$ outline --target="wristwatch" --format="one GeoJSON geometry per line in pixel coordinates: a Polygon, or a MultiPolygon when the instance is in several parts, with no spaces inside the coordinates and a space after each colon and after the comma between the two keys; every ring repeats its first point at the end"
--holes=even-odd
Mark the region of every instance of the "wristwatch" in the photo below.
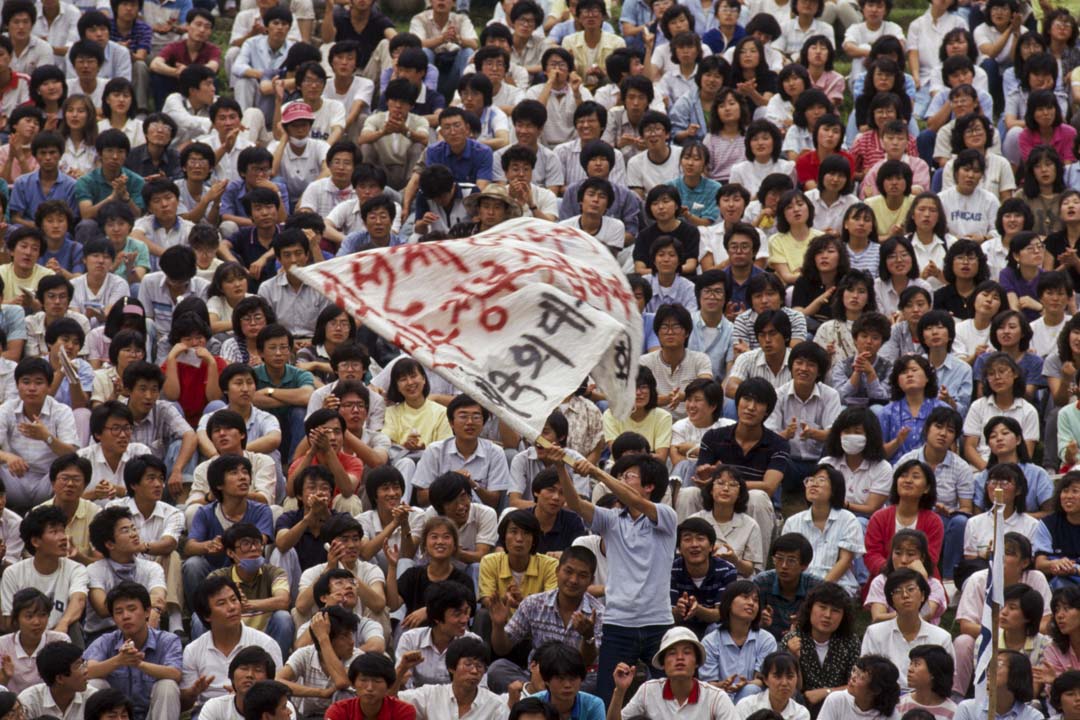
{"type": "Polygon", "coordinates": [[[275,394],[276,388],[272,387],[271,387],[267,389],[267,396],[272,398],[275,394]]]}
{"type": "Polygon", "coordinates": [[[55,439],[53,435],[51,434],[50,435],[49,434],[45,440],[46,444],[46,445],[51,447],[55,439]]]}

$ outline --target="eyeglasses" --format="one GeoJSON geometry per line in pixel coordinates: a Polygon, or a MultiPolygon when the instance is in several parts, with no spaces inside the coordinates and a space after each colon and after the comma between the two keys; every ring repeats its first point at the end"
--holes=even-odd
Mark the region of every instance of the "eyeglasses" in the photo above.
{"type": "Polygon", "coordinates": [[[828,484],[829,481],[827,477],[812,476],[804,478],[803,482],[805,486],[818,485],[823,485],[828,484]]]}
{"type": "Polygon", "coordinates": [[[262,541],[251,539],[242,539],[237,542],[236,549],[242,552],[249,552],[253,550],[260,550],[264,547],[262,541]]]}
{"type": "Polygon", "coordinates": [[[484,672],[488,665],[482,661],[465,658],[458,661],[461,668],[478,672],[484,672]]]}
{"type": "Polygon", "coordinates": [[[714,487],[718,488],[733,489],[737,489],[741,486],[738,481],[730,480],[715,480],[714,483],[714,487]]]}
{"type": "Polygon", "coordinates": [[[673,333],[685,330],[681,325],[677,324],[662,324],[658,329],[659,333],[673,333]]]}
{"type": "Polygon", "coordinates": [[[133,425],[111,425],[104,427],[104,430],[115,436],[131,435],[133,431],[133,425]]]}
{"type": "Polygon", "coordinates": [[[887,256],[887,261],[900,261],[909,259],[911,257],[906,253],[894,253],[887,256]]]}
{"type": "Polygon", "coordinates": [[[711,288],[706,288],[701,291],[701,295],[715,298],[724,296],[724,291],[722,287],[709,287],[711,288]]]}
{"type": "Polygon", "coordinates": [[[367,409],[367,405],[361,401],[353,401],[351,402],[344,402],[340,403],[340,407],[347,410],[360,410],[367,409]]]}
{"type": "Polygon", "coordinates": [[[990,485],[1005,486],[1014,484],[1014,480],[1011,478],[992,478],[987,481],[987,484],[990,485]]]}
{"type": "Polygon", "coordinates": [[[635,472],[628,471],[623,473],[619,476],[619,480],[636,481],[640,481],[641,477],[639,473],[635,472]]]}
{"type": "Polygon", "coordinates": [[[774,567],[793,567],[798,566],[802,563],[799,558],[777,556],[773,555],[773,561],[774,567]]]}
{"type": "Polygon", "coordinates": [[[252,314],[245,316],[241,319],[241,323],[244,324],[252,325],[266,322],[266,316],[260,313],[256,314],[252,314]]]}
{"type": "Polygon", "coordinates": [[[911,584],[894,589],[891,594],[894,597],[898,596],[905,597],[913,596],[920,592],[920,588],[917,585],[911,584]]]}

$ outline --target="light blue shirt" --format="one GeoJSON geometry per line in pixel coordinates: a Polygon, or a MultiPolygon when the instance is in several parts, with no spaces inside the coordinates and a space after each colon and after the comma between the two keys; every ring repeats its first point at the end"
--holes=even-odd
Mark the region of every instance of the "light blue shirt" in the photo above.
{"type": "Polygon", "coordinates": [[[700,311],[693,311],[692,316],[693,328],[690,336],[688,349],[705,353],[710,358],[714,378],[722,378],[726,376],[726,369],[733,361],[733,325],[725,316],[716,328],[716,333],[711,342],[707,342],[705,335],[706,326],[701,317],[700,311]]]}
{"type": "MultiPolygon", "coordinates": [[[[945,103],[948,99],[949,91],[940,91],[931,100],[925,115],[927,117],[933,116],[945,103]]],[[[982,109],[983,115],[988,118],[992,118],[993,114],[992,110],[993,106],[993,101],[991,96],[985,92],[981,90],[977,91],[979,103],[982,109]]]]}
{"type": "MultiPolygon", "coordinates": [[[[380,247],[371,243],[370,236],[366,230],[361,230],[350,234],[344,239],[335,257],[342,257],[357,252],[370,249],[374,247],[380,247]]],[[[389,240],[388,246],[392,247],[398,245],[405,244],[406,240],[397,235],[391,234],[389,240]]]]}
{"type": "Polygon", "coordinates": [[[275,51],[269,47],[267,35],[260,35],[244,42],[232,69],[232,78],[237,79],[243,79],[245,71],[252,69],[259,70],[265,74],[267,70],[280,68],[283,64],[292,42],[286,39],[280,48],[275,51]]]}
{"type": "Polygon", "coordinates": [[[646,312],[654,312],[661,306],[667,304],[678,304],[693,312],[699,310],[693,282],[678,274],[670,287],[661,287],[655,273],[646,276],[651,286],[653,295],[646,307],[646,312]]]}
{"type": "Polygon", "coordinates": [[[749,680],[753,679],[760,668],[765,657],[777,649],[776,639],[767,631],[762,629],[750,631],[742,647],[736,645],[727,629],[718,629],[707,634],[702,642],[705,649],[705,660],[699,670],[699,679],[705,682],[722,680],[733,675],[738,675],[749,680]]]}
{"type": "MultiPolygon", "coordinates": [[[[570,720],[604,720],[606,712],[603,702],[599,697],[585,692],[578,692],[570,713],[570,720]]],[[[546,690],[540,692],[533,696],[538,698],[545,702],[549,702],[550,692],[546,690]]]]}
{"type": "Polygon", "coordinates": [[[99,77],[110,78],[122,77],[130,81],[132,77],[132,65],[130,51],[125,47],[114,41],[109,40],[104,49],[105,61],[99,72],[99,77]]]}
{"type": "Polygon", "coordinates": [[[697,92],[680,97],[672,106],[669,112],[672,127],[671,132],[672,137],[679,133],[687,130],[690,124],[698,124],[698,130],[695,136],[696,140],[704,140],[707,129],[707,124],[700,101],[699,94],[697,92]]]}
{"type": "MultiPolygon", "coordinates": [[[[421,488],[429,488],[434,480],[443,473],[454,471],[466,470],[477,484],[489,491],[507,491],[510,486],[510,474],[504,451],[489,440],[480,438],[475,452],[466,459],[458,450],[455,437],[451,437],[431,443],[424,451],[417,465],[413,480],[413,486],[421,488]]],[[[474,501],[480,502],[479,498],[474,492],[474,501]]]]}
{"type": "Polygon", "coordinates": [[[879,415],[883,437],[892,438],[896,437],[901,427],[906,427],[910,430],[908,436],[889,461],[895,463],[900,456],[916,448],[920,443],[922,430],[929,415],[935,408],[947,406],[937,398],[927,398],[922,402],[918,417],[912,417],[906,398],[902,398],[886,405],[879,415]]]}
{"type": "MultiPolygon", "coordinates": [[[[824,530],[818,528],[812,518],[810,509],[795,514],[788,518],[783,527],[783,533],[796,533],[805,537],[813,545],[813,558],[807,572],[824,580],[838,559],[840,550],[847,550],[853,553],[856,558],[865,554],[864,533],[862,526],[857,517],[848,510],[831,508],[824,530]]],[[[854,560],[837,583],[851,593],[857,592],[859,585],[853,572],[854,560]]],[[[732,673],[725,668],[725,677],[732,673]]]]}
{"type": "MultiPolygon", "coordinates": [[[[94,375],[94,371],[91,365],[86,361],[80,358],[77,358],[72,361],[78,375],[79,383],[88,398],[93,389],[94,375]]],[[[69,378],[65,377],[58,388],[54,396],[57,401],[65,405],[71,406],[71,391],[69,378]]]]}
{"type": "MultiPolygon", "coordinates": [[[[1046,470],[1035,463],[1019,463],[1019,465],[1025,476],[1028,486],[1028,490],[1025,499],[1025,512],[1031,513],[1037,511],[1042,504],[1053,497],[1054,491],[1054,484],[1046,470]]],[[[985,489],[988,471],[984,470],[974,476],[974,505],[980,510],[985,510],[985,489]]]]}
{"type": "Polygon", "coordinates": [[[970,406],[973,386],[972,373],[972,367],[956,356],[951,353],[946,356],[945,360],[941,366],[934,368],[936,373],[939,387],[945,387],[956,402],[956,410],[965,417],[970,406]]]}
{"type": "Polygon", "coordinates": [[[595,507],[590,530],[604,540],[607,550],[608,567],[619,571],[609,573],[606,588],[605,624],[635,628],[673,625],[670,598],[671,569],[676,545],[677,514],[671,506],[657,503],[655,507],[657,518],[655,524],[645,513],[633,520],[629,511],[595,507]]]}
{"type": "MultiPolygon", "coordinates": [[[[988,700],[981,701],[974,699],[969,699],[961,702],[957,707],[953,720],[983,720],[988,715],[988,700]]],[[[996,719],[1001,720],[1044,720],[1042,713],[1028,705],[1017,701],[1007,712],[996,712],[996,719]]]]}
{"type": "Polygon", "coordinates": [[[719,218],[719,210],[717,202],[717,193],[721,186],[719,182],[703,176],[696,188],[690,188],[682,176],[668,183],[679,191],[682,204],[688,208],[693,215],[715,221],[719,218]]]}

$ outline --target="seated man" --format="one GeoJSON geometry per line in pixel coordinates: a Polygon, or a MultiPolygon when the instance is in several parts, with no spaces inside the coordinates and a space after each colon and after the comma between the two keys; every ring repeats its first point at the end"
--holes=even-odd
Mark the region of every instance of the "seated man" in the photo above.
{"type": "Polygon", "coordinates": [[[216,44],[210,41],[215,22],[213,14],[202,8],[192,8],[184,19],[188,31],[184,37],[167,44],[153,56],[149,66],[151,87],[155,106],[166,113],[165,104],[170,96],[177,93],[180,85],[179,78],[183,71],[189,68],[205,68],[212,71],[211,78],[217,73],[221,59],[221,50],[216,44]]]}
{"type": "MultiPolygon", "coordinates": [[[[381,653],[386,650],[386,641],[380,624],[369,618],[356,613],[359,598],[356,591],[357,581],[351,572],[342,568],[326,571],[317,581],[313,587],[316,604],[320,611],[326,611],[335,607],[346,610],[358,620],[353,630],[352,645],[364,652],[381,653]]],[[[314,644],[312,633],[308,632],[311,625],[310,620],[297,630],[295,647],[299,648],[314,644]]]]}
{"type": "MultiPolygon", "coordinates": [[[[482,558],[491,552],[497,543],[497,516],[494,510],[486,504],[473,501],[474,481],[463,473],[450,471],[438,476],[431,484],[428,495],[431,503],[422,517],[425,522],[428,518],[441,515],[451,519],[458,531],[458,548],[455,559],[461,565],[478,564],[482,558]]],[[[414,543],[419,544],[421,528],[413,524],[412,531],[414,543]]]]}
{"type": "MultiPolygon", "coordinates": [[[[240,415],[245,427],[245,448],[248,452],[266,454],[280,461],[281,428],[277,419],[268,412],[254,406],[252,402],[256,389],[256,376],[251,366],[233,362],[219,374],[218,383],[227,409],[240,415]]],[[[206,413],[201,417],[197,431],[200,452],[204,457],[213,458],[219,454],[213,443],[208,425],[214,413],[206,413]]],[[[274,497],[267,497],[265,501],[272,504],[274,497]]]]}
{"type": "Polygon", "coordinates": [[[420,90],[407,80],[402,78],[391,81],[386,87],[383,97],[387,105],[387,110],[372,114],[366,119],[358,140],[364,162],[379,166],[386,172],[389,186],[397,190],[403,189],[427,144],[429,133],[429,125],[424,117],[413,112],[420,90]],[[402,144],[401,137],[408,141],[402,144]]]}
{"type": "Polygon", "coordinates": [[[155,112],[147,116],[142,125],[146,142],[133,148],[126,161],[126,167],[136,172],[146,180],[155,176],[160,176],[164,179],[178,181],[182,179],[183,175],[179,155],[171,145],[178,131],[178,127],[173,119],[159,112],[155,112]]]}
{"type": "Polygon", "coordinates": [[[797,614],[803,600],[810,590],[822,583],[821,579],[807,572],[813,558],[813,547],[803,535],[796,533],[785,533],[773,541],[770,551],[773,569],[758,573],[753,580],[759,589],[763,606],[767,604],[772,610],[770,624],[761,624],[779,640],[790,629],[792,620],[797,614]]]}
{"type": "Polygon", "coordinates": [[[303,231],[296,229],[285,229],[273,241],[273,253],[283,270],[272,278],[259,284],[258,294],[269,302],[275,311],[279,320],[298,342],[307,343],[313,336],[318,315],[329,303],[327,297],[314,288],[305,284],[291,272],[292,268],[306,266],[312,262],[310,244],[303,231]]]}
{"type": "Polygon", "coordinates": [[[159,367],[144,361],[135,361],[125,369],[122,379],[123,389],[135,421],[132,441],[140,443],[150,448],[153,455],[164,459],[167,473],[166,480],[170,496],[177,502],[181,502],[186,494],[184,483],[190,484],[190,475],[194,470],[194,460],[197,449],[197,439],[195,431],[188,425],[181,412],[173,403],[160,399],[164,375],[159,367]]]}
{"type": "MultiPolygon", "coordinates": [[[[489,653],[485,644],[477,636],[458,638],[449,643],[445,650],[444,671],[447,677],[443,682],[419,684],[398,694],[400,699],[417,707],[418,715],[429,717],[441,707],[468,706],[480,717],[502,717],[506,707],[506,699],[479,685],[486,672],[489,660],[489,653]]],[[[414,663],[415,657],[401,653],[399,657],[398,674],[399,682],[414,663]]]]}
{"type": "Polygon", "coordinates": [[[14,223],[34,227],[34,219],[38,206],[49,200],[62,200],[70,207],[75,206],[75,179],[59,170],[60,159],[64,152],[64,138],[55,132],[38,132],[31,141],[30,152],[37,165],[37,169],[19,176],[12,188],[9,209],[14,223]]]}
{"type": "MultiPolygon", "coordinates": [[[[190,143],[196,138],[208,134],[213,126],[209,111],[217,98],[215,85],[216,71],[207,66],[195,64],[183,68],[177,77],[177,90],[167,96],[162,112],[166,114],[176,122],[178,130],[174,143],[181,148],[190,143]]],[[[265,125],[265,117],[259,109],[249,105],[242,118],[242,125],[251,141],[259,140],[260,134],[266,134],[265,125]]]]}
{"type": "Polygon", "coordinates": [[[130,441],[134,426],[134,416],[127,405],[117,400],[108,400],[95,407],[90,416],[90,432],[95,442],[76,453],[90,462],[92,470],[91,479],[86,491],[86,499],[91,500],[104,507],[107,502],[125,494],[124,475],[126,464],[135,457],[150,454],[150,447],[130,441]]]}
{"type": "MultiPolygon", "coordinates": [[[[555,468],[546,467],[534,476],[530,488],[532,496],[535,501],[528,510],[534,515],[540,526],[540,536],[537,551],[558,557],[560,553],[570,547],[577,538],[588,535],[580,516],[565,507],[565,499],[555,468]]],[[[565,450],[569,454],[574,452],[565,450]]]]}
{"type": "Polygon", "coordinates": [[[678,554],[672,566],[670,593],[674,617],[677,624],[691,629],[700,640],[712,626],[720,620],[720,605],[723,592],[727,585],[739,579],[738,570],[729,562],[713,555],[713,548],[717,541],[716,531],[709,521],[699,517],[692,517],[682,522],[677,528],[678,542],[678,554]]]}
{"type": "Polygon", "coordinates": [[[447,414],[453,433],[453,437],[431,443],[423,452],[413,478],[413,485],[417,492],[418,505],[427,505],[430,488],[435,478],[451,471],[460,472],[467,477],[477,499],[492,508],[498,507],[503,495],[510,485],[509,469],[504,451],[491,441],[480,437],[482,431],[489,418],[488,411],[467,395],[458,395],[447,405],[447,414]]]}
{"type": "MultiPolygon", "coordinates": [[[[241,591],[243,616],[243,621],[246,626],[265,632],[277,642],[284,657],[292,646],[294,626],[289,610],[291,602],[288,579],[283,569],[266,563],[264,554],[265,540],[259,528],[246,522],[239,522],[227,529],[221,536],[222,545],[231,564],[212,573],[208,577],[221,576],[229,577],[241,591]]],[[[195,615],[192,619],[192,639],[206,632],[205,626],[195,615]]]]}
{"type": "Polygon", "coordinates": [[[99,511],[99,506],[83,497],[91,477],[91,466],[89,461],[74,454],[67,454],[58,458],[50,465],[49,474],[51,484],[52,496],[41,505],[46,506],[54,505],[63,511],[67,520],[65,529],[69,540],[69,557],[85,565],[89,565],[99,558],[91,543],[89,530],[90,524],[99,511]]]}
{"type": "Polygon", "coordinates": [[[523,599],[555,588],[557,559],[538,553],[537,549],[540,533],[539,523],[529,510],[516,509],[509,512],[499,524],[499,545],[505,552],[490,554],[481,559],[479,573],[479,585],[481,602],[486,608],[505,604],[511,613],[523,599]]]}
{"type": "Polygon", "coordinates": [[[363,720],[370,717],[382,717],[394,720],[410,720],[415,718],[415,708],[391,695],[390,691],[396,683],[396,672],[392,661],[383,654],[365,653],[355,658],[349,665],[348,675],[351,686],[357,692],[357,697],[338,701],[329,707],[324,716],[328,720],[363,720]]]}
{"type": "Polygon", "coordinates": [[[59,507],[44,506],[36,508],[27,513],[20,526],[20,533],[30,557],[15,563],[6,569],[0,583],[0,608],[6,627],[12,627],[13,598],[17,590],[36,587],[49,597],[52,607],[47,624],[48,629],[70,634],[74,631],[81,635],[80,619],[86,606],[88,587],[88,575],[85,566],[68,557],[67,519],[59,507]]]}
{"type": "MultiPolygon", "coordinates": [[[[623,237],[617,243],[614,231],[602,231],[597,229],[595,217],[591,217],[592,222],[587,224],[589,233],[601,238],[604,243],[617,250],[633,245],[635,238],[641,227],[641,213],[643,205],[641,199],[624,185],[616,183],[611,177],[611,172],[615,165],[616,152],[609,144],[601,140],[594,140],[583,145],[579,157],[579,162],[584,171],[585,177],[567,185],[560,204],[559,219],[564,222],[581,215],[595,215],[598,209],[592,209],[587,214],[584,204],[584,184],[591,179],[590,186],[607,190],[595,181],[600,180],[610,183],[611,194],[604,192],[607,202],[601,214],[605,217],[622,224],[623,237]]],[[[578,223],[584,230],[585,224],[578,223]]]]}
{"type": "Polygon", "coordinates": [[[158,363],[164,363],[172,348],[169,339],[174,309],[180,301],[190,296],[199,297],[205,301],[209,282],[196,276],[197,269],[195,251],[185,244],[165,249],[160,259],[160,270],[146,274],[139,286],[139,299],[145,309],[147,319],[153,320],[157,336],[156,355],[158,363]]]}
{"type": "Polygon", "coordinates": [[[18,701],[27,717],[35,718],[42,716],[81,718],[89,698],[97,690],[88,686],[87,664],[83,657],[83,651],[76,645],[66,642],[54,642],[44,647],[38,655],[36,662],[42,682],[25,689],[19,694],[18,701]]]}
{"type": "Polygon", "coordinates": [[[602,717],[604,712],[603,702],[599,697],[581,690],[587,678],[587,669],[583,656],[576,648],[558,641],[549,641],[537,649],[535,657],[538,662],[540,676],[546,689],[531,696],[543,700],[558,711],[561,716],[602,717]]]}
{"type": "Polygon", "coordinates": [[[217,696],[205,702],[199,715],[200,720],[236,720],[243,717],[244,703],[248,690],[257,682],[275,677],[277,665],[272,657],[260,646],[253,645],[238,649],[228,664],[228,685],[233,692],[217,696]]]}
{"type": "Polygon", "coordinates": [[[890,321],[884,315],[874,312],[864,312],[852,324],[851,330],[857,354],[833,365],[830,385],[839,392],[844,407],[867,407],[871,405],[884,405],[890,401],[891,393],[888,383],[892,365],[890,361],[882,357],[879,352],[884,342],[892,333],[890,321]]]}
{"type": "Polygon", "coordinates": [[[104,62],[100,70],[101,75],[108,78],[121,77],[131,82],[133,76],[131,53],[129,48],[117,42],[110,40],[110,23],[108,15],[98,10],[84,11],[77,25],[79,40],[94,43],[103,49],[104,57],[104,62]]]}
{"type": "Polygon", "coordinates": [[[0,266],[0,279],[3,283],[3,303],[20,305],[24,310],[24,314],[28,315],[41,310],[40,302],[36,301],[35,294],[41,279],[54,273],[51,269],[37,263],[47,248],[45,235],[38,228],[20,227],[8,235],[5,242],[10,261],[0,266]]]}
{"type": "MultiPolygon", "coordinates": [[[[604,107],[593,101],[584,101],[573,111],[573,123],[576,133],[576,137],[555,147],[554,151],[561,163],[568,192],[571,185],[585,179],[588,175],[587,170],[581,159],[581,154],[589,143],[595,140],[600,140],[607,121],[607,112],[604,107]]],[[[613,162],[610,168],[610,181],[614,184],[626,187],[627,179],[625,158],[622,153],[614,153],[613,162]]]]}
{"type": "Polygon", "coordinates": [[[239,414],[229,409],[221,409],[209,416],[205,426],[205,432],[209,437],[213,451],[211,458],[196,467],[184,514],[189,525],[198,509],[212,501],[206,475],[211,463],[218,457],[231,454],[246,457],[252,464],[252,485],[248,493],[248,499],[268,505],[276,505],[277,489],[277,465],[271,455],[250,450],[247,443],[248,428],[239,414]]]}
{"type": "Polygon", "coordinates": [[[311,644],[298,648],[287,660],[284,666],[278,671],[277,680],[287,686],[299,700],[299,711],[306,717],[321,717],[330,706],[332,697],[338,692],[346,691],[350,688],[346,670],[353,660],[364,652],[353,645],[358,619],[354,613],[339,607],[330,607],[315,615],[309,625],[308,635],[314,640],[311,644]]]}
{"type": "Polygon", "coordinates": [[[25,358],[15,367],[14,375],[18,395],[5,401],[0,408],[0,462],[5,463],[0,475],[6,487],[8,504],[17,512],[22,512],[47,499],[50,494],[49,470],[52,463],[60,456],[75,452],[78,442],[73,411],[47,394],[54,378],[54,370],[44,358],[25,358]]]}
{"type": "Polygon", "coordinates": [[[101,160],[101,166],[83,175],[77,180],[74,193],[78,206],[78,213],[82,221],[76,228],[75,240],[84,244],[88,241],[101,235],[101,230],[97,223],[88,222],[96,219],[99,211],[105,203],[115,200],[128,204],[136,216],[141,215],[145,207],[142,192],[144,182],[142,177],[124,166],[131,148],[130,141],[122,130],[110,129],[99,134],[95,142],[95,148],[101,160]]]}
{"type": "MultiPolygon", "coordinates": [[[[505,655],[527,638],[531,647],[538,648],[554,641],[575,648],[588,664],[595,663],[602,632],[604,610],[602,602],[587,592],[594,579],[597,557],[587,548],[571,546],[560,555],[556,572],[557,588],[523,598],[512,616],[504,603],[497,603],[492,614],[492,648],[498,655],[505,655]],[[569,618],[569,627],[562,619],[569,618]]],[[[527,681],[530,674],[512,660],[504,658],[495,661],[489,671],[488,684],[494,691],[504,690],[514,681],[527,681]]]]}
{"type": "Polygon", "coordinates": [[[364,532],[360,524],[345,512],[334,516],[323,526],[320,537],[328,544],[327,561],[304,569],[299,582],[295,608],[299,615],[308,618],[317,607],[313,586],[326,571],[343,568],[353,574],[356,579],[356,591],[360,601],[354,609],[357,614],[380,619],[386,607],[385,577],[377,565],[361,560],[360,552],[364,532]]]}
{"type": "MultiPolygon", "coordinates": [[[[85,315],[72,309],[70,305],[74,292],[73,284],[60,273],[41,278],[34,296],[42,309],[26,317],[27,341],[25,352],[28,357],[46,357],[49,352],[48,344],[45,340],[46,330],[52,323],[63,318],[74,320],[83,331],[84,338],[90,334],[90,324],[85,315]]],[[[84,347],[82,355],[88,354],[84,347]]],[[[74,361],[73,355],[70,359],[74,361]]]]}
{"type": "Polygon", "coordinates": [[[187,645],[183,654],[183,671],[181,683],[181,707],[186,710],[195,707],[197,713],[210,698],[227,695],[226,684],[230,676],[228,662],[244,649],[256,645],[268,653],[276,667],[281,665],[282,657],[279,645],[265,633],[247,626],[242,621],[243,596],[236,584],[228,576],[215,576],[196,581],[192,610],[210,630],[187,645]]]}
{"type": "Polygon", "coordinates": [[[256,407],[268,411],[278,419],[282,432],[282,458],[291,458],[298,444],[305,434],[304,425],[305,410],[315,384],[313,375],[289,363],[294,347],[293,334],[281,325],[273,324],[265,327],[259,332],[256,341],[257,350],[264,363],[255,369],[257,390],[251,403],[256,407]]]}
{"type": "Polygon", "coordinates": [[[277,76],[293,43],[286,38],[293,21],[292,13],[285,7],[272,7],[263,14],[263,22],[267,30],[266,35],[260,34],[245,40],[230,75],[235,98],[242,108],[260,107],[265,117],[271,117],[273,108],[273,94],[266,95],[262,81],[268,81],[277,76]]]}
{"type": "Polygon", "coordinates": [[[300,504],[300,509],[284,512],[276,521],[275,547],[282,554],[294,551],[300,567],[305,568],[327,561],[327,552],[322,535],[323,526],[334,516],[346,514],[330,510],[335,487],[334,474],[327,465],[309,465],[295,474],[292,495],[300,504]]]}
{"type": "Polygon", "coordinates": [[[88,566],[90,612],[85,616],[84,629],[91,640],[115,628],[112,609],[107,601],[111,590],[125,582],[134,582],[148,592],[147,620],[152,617],[159,628],[165,615],[166,588],[163,568],[153,561],[139,557],[146,544],[139,536],[130,511],[114,506],[103,509],[90,523],[90,535],[93,546],[103,557],[88,566]]]}
{"type": "Polygon", "coordinates": [[[192,521],[184,551],[183,575],[187,607],[194,607],[195,594],[199,584],[212,571],[226,566],[230,563],[222,541],[223,528],[221,518],[236,518],[256,526],[262,534],[264,542],[269,542],[273,532],[272,514],[269,506],[248,499],[252,473],[251,463],[244,457],[236,455],[224,455],[213,460],[207,472],[208,485],[216,501],[199,509],[192,521]]]}
{"type": "Polygon", "coordinates": [[[178,720],[180,715],[180,683],[183,657],[180,637],[150,625],[155,611],[146,588],[139,583],[126,580],[111,588],[106,597],[106,605],[116,629],[101,636],[88,647],[83,657],[88,661],[87,674],[89,678],[104,680],[113,688],[128,694],[133,707],[132,720],[162,719],[178,720]]]}
{"type": "Polygon", "coordinates": [[[397,650],[399,670],[404,663],[413,672],[405,687],[414,688],[444,686],[451,681],[453,668],[447,665],[448,649],[456,640],[469,639],[481,643],[480,638],[468,630],[468,623],[473,611],[471,600],[471,590],[452,580],[431,585],[426,592],[425,605],[428,611],[428,626],[406,630],[399,639],[397,650]]]}

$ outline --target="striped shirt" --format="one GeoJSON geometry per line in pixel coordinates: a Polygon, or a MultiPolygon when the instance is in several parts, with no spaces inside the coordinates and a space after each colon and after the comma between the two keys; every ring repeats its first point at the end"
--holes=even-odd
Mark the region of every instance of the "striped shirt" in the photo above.
{"type": "Polygon", "coordinates": [[[746,453],[734,438],[738,423],[709,431],[702,439],[698,462],[700,466],[721,463],[734,466],[742,479],[748,482],[760,482],[768,471],[784,472],[789,458],[789,443],[776,433],[763,427],[761,437],[757,444],[746,453]]]}
{"type": "MultiPolygon", "coordinates": [[[[579,648],[582,637],[573,624],[563,622],[557,604],[558,588],[527,596],[523,599],[505,627],[505,633],[514,645],[526,638],[530,638],[533,651],[548,641],[554,640],[574,648],[579,648]]],[[[590,616],[592,612],[596,611],[596,620],[594,624],[595,641],[596,647],[600,647],[602,636],[603,618],[605,610],[604,603],[586,592],[582,598],[579,610],[584,616],[590,616]]]]}
{"type": "Polygon", "coordinates": [[[936,480],[937,496],[937,502],[944,505],[951,513],[959,509],[959,501],[963,499],[973,499],[975,492],[975,482],[971,467],[967,462],[951,451],[947,451],[945,458],[941,463],[935,466],[926,459],[925,452],[925,445],[906,454],[899,459],[898,465],[913,458],[932,466],[936,480]]]}
{"type": "MultiPolygon", "coordinates": [[[[747,343],[751,349],[756,349],[758,344],[754,328],[754,324],[759,314],[752,309],[747,309],[737,316],[734,322],[733,342],[743,341],[747,343]]],[[[783,306],[782,311],[787,315],[791,325],[791,338],[800,340],[807,339],[808,335],[805,314],[783,306]]]]}

